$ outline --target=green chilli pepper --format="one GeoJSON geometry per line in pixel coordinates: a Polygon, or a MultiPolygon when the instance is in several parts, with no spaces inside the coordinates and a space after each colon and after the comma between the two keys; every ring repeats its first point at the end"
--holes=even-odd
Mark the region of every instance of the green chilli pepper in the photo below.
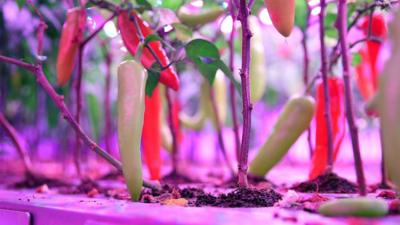
{"type": "MultiPolygon", "coordinates": [[[[212,106],[210,92],[211,87],[208,81],[204,80],[201,86],[200,92],[199,106],[198,110],[194,116],[189,116],[181,111],[179,118],[181,123],[183,127],[195,130],[199,130],[203,128],[206,120],[210,119],[216,128],[216,118],[212,106]]],[[[218,104],[217,104],[219,116],[221,123],[225,123],[227,116],[227,88],[225,79],[223,73],[218,70],[212,87],[215,94],[215,99],[218,104]]]]}
{"type": "Polygon", "coordinates": [[[251,94],[251,102],[255,103],[260,100],[263,96],[265,92],[266,88],[266,83],[267,79],[266,72],[267,70],[265,65],[266,65],[264,48],[263,33],[262,29],[256,16],[251,16],[248,18],[249,22],[250,30],[252,31],[251,52],[250,74],[251,94]]]}
{"type": "Polygon", "coordinates": [[[321,205],[318,210],[322,215],[333,217],[345,217],[349,216],[356,217],[380,217],[384,216],[388,213],[389,209],[388,204],[384,200],[378,199],[372,199],[365,197],[357,197],[359,198],[343,199],[337,199],[329,201],[321,205]]]}
{"type": "Polygon", "coordinates": [[[184,24],[192,27],[204,25],[214,21],[224,13],[224,9],[218,6],[214,6],[204,9],[193,9],[190,5],[186,5],[181,7],[178,11],[177,15],[180,21],[184,24]]]}
{"type": "Polygon", "coordinates": [[[400,106],[399,102],[400,98],[400,77],[398,71],[398,64],[400,60],[400,12],[398,9],[395,18],[389,28],[392,50],[392,55],[386,64],[381,76],[379,102],[379,115],[381,119],[381,124],[383,144],[383,148],[385,160],[385,164],[389,177],[396,184],[398,191],[400,188],[400,142],[400,106]]]}
{"type": "Polygon", "coordinates": [[[145,103],[145,86],[147,77],[144,68],[138,63],[134,61],[125,61],[119,65],[118,70],[118,139],[120,152],[123,168],[123,172],[132,200],[136,201],[139,200],[143,181],[142,178],[142,168],[140,146],[142,133],[145,103]]]}
{"type": "Polygon", "coordinates": [[[266,175],[270,169],[274,167],[283,157],[300,136],[308,127],[313,117],[315,108],[315,102],[313,98],[309,96],[302,96],[298,97],[294,97],[288,101],[279,117],[277,122],[274,127],[272,132],[265,143],[259,151],[255,159],[251,162],[250,166],[249,173],[253,175],[262,177],[266,175]]]}

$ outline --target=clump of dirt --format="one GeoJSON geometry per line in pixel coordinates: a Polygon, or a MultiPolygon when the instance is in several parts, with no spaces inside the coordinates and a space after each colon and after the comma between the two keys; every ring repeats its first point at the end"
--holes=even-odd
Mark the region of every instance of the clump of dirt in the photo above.
{"type": "Polygon", "coordinates": [[[161,183],[168,184],[166,183],[175,185],[182,184],[195,183],[196,181],[190,178],[189,177],[182,174],[175,172],[173,172],[165,176],[161,179],[161,183]]]}
{"type": "Polygon", "coordinates": [[[257,207],[271,207],[277,202],[282,199],[282,195],[276,192],[272,189],[263,189],[259,190],[255,189],[240,188],[226,194],[221,194],[217,196],[214,196],[210,194],[203,194],[197,197],[195,204],[198,207],[207,206],[222,207],[226,208],[257,207]]]}
{"type": "Polygon", "coordinates": [[[358,189],[357,185],[345,179],[340,177],[334,173],[326,173],[319,176],[313,180],[304,182],[295,185],[290,189],[292,189],[298,192],[309,193],[319,192],[320,193],[356,193],[358,189]]]}
{"type": "Polygon", "coordinates": [[[18,189],[29,188],[29,189],[33,188],[37,188],[41,186],[46,185],[51,188],[54,187],[66,187],[70,186],[70,185],[60,180],[47,177],[46,176],[34,173],[27,173],[29,172],[25,173],[24,178],[23,180],[18,182],[11,185],[10,184],[10,188],[14,188],[18,189]]]}

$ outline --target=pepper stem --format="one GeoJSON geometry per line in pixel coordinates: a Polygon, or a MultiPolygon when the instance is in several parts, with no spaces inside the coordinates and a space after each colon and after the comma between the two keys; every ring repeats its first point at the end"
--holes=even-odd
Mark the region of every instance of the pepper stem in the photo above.
{"type": "Polygon", "coordinates": [[[331,172],[333,167],[333,133],[331,113],[330,97],[329,93],[328,76],[328,66],[327,53],[325,41],[325,18],[326,0],[321,0],[320,5],[321,11],[319,15],[319,23],[320,21],[319,29],[320,37],[321,59],[321,65],[322,63],[321,71],[323,83],[324,101],[324,115],[326,124],[328,145],[327,158],[327,165],[326,172],[331,172]]]}
{"type": "Polygon", "coordinates": [[[250,83],[249,78],[250,62],[251,58],[250,53],[250,42],[252,34],[249,28],[248,19],[250,12],[246,0],[240,0],[239,5],[239,16],[238,18],[241,23],[242,27],[242,63],[240,73],[242,90],[243,108],[243,127],[242,140],[239,157],[238,174],[238,185],[241,187],[248,187],[247,175],[248,161],[248,155],[250,138],[251,126],[251,117],[252,105],[250,101],[250,83]]]}
{"type": "Polygon", "coordinates": [[[345,88],[345,99],[346,115],[350,132],[353,150],[354,159],[358,185],[359,187],[359,193],[362,197],[366,195],[366,187],[364,174],[362,160],[360,152],[359,140],[358,135],[358,129],[355,123],[354,118],[352,105],[352,101],[350,79],[350,66],[348,53],[347,30],[347,7],[346,0],[339,0],[338,9],[337,28],[339,32],[340,44],[342,55],[343,76],[345,88]]]}

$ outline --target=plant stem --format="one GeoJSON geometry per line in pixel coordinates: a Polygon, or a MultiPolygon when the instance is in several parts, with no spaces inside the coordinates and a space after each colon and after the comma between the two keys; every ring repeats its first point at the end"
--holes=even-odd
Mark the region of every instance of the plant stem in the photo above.
{"type": "Polygon", "coordinates": [[[110,132],[112,128],[111,111],[111,98],[110,94],[111,88],[111,71],[112,57],[110,52],[106,49],[105,45],[103,45],[104,55],[105,55],[106,69],[105,88],[104,101],[104,105],[105,109],[104,110],[105,124],[104,128],[105,144],[107,152],[111,154],[112,150],[111,141],[111,134],[110,132]]]}
{"type": "Polygon", "coordinates": [[[338,11],[338,16],[337,27],[339,32],[340,40],[340,46],[342,54],[343,76],[345,87],[346,115],[350,132],[353,150],[354,157],[355,167],[359,189],[359,194],[365,197],[366,193],[366,187],[363,168],[361,156],[360,151],[358,135],[358,129],[355,123],[354,118],[352,105],[352,101],[350,79],[350,68],[348,52],[347,31],[347,7],[346,0],[339,0],[338,11]]]}
{"type": "Polygon", "coordinates": [[[243,130],[239,161],[238,170],[238,185],[241,187],[248,187],[247,175],[248,163],[248,155],[250,138],[251,126],[251,117],[252,105],[250,101],[250,83],[249,78],[250,62],[251,58],[250,53],[250,42],[252,34],[249,28],[248,21],[248,17],[250,13],[250,9],[247,7],[246,0],[240,0],[239,5],[239,15],[238,19],[240,20],[242,27],[242,63],[240,72],[241,80],[242,91],[243,107],[243,130]]]}
{"type": "MultiPolygon", "coordinates": [[[[85,39],[80,43],[78,51],[78,69],[77,76],[74,83],[75,93],[75,102],[76,104],[75,119],[78,124],[80,124],[80,117],[82,106],[82,90],[83,68],[83,55],[86,45],[104,28],[105,24],[113,19],[117,14],[113,13],[110,17],[103,22],[98,28],[85,39]]],[[[76,139],[74,153],[74,162],[77,173],[80,178],[82,176],[81,167],[81,141],[79,135],[76,135],[76,139]]]]}
{"type": "MultiPolygon", "coordinates": [[[[74,83],[76,103],[75,119],[78,124],[80,124],[80,117],[82,105],[82,90],[81,85],[82,87],[83,66],[83,55],[84,47],[82,44],[78,50],[78,71],[77,76],[74,83]]],[[[79,136],[77,133],[76,138],[74,153],[74,162],[75,166],[78,176],[80,179],[82,175],[81,170],[81,141],[79,136]]]]}
{"type": "MultiPolygon", "coordinates": [[[[304,56],[304,62],[303,60],[304,65],[303,72],[303,80],[305,87],[307,87],[309,80],[309,68],[310,60],[308,47],[307,42],[308,37],[307,33],[309,25],[310,7],[307,0],[303,0],[306,2],[307,10],[307,17],[305,22],[305,26],[303,32],[302,44],[304,56]]],[[[307,127],[307,139],[310,157],[311,159],[313,155],[313,151],[311,127],[307,127]]]]}
{"type": "MultiPolygon", "coordinates": [[[[230,82],[229,88],[230,92],[230,102],[231,110],[232,114],[233,128],[235,143],[235,148],[236,158],[239,162],[240,142],[239,131],[238,118],[236,106],[236,93],[235,86],[233,82],[230,82]]],[[[236,18],[235,13],[234,0],[230,0],[229,2],[229,6],[230,12],[232,19],[232,30],[228,41],[229,49],[229,67],[232,72],[235,70],[235,64],[234,57],[235,55],[234,42],[236,30],[236,26],[235,24],[236,18]]]]}
{"type": "Polygon", "coordinates": [[[326,0],[321,0],[320,3],[321,11],[319,15],[319,23],[320,21],[319,29],[320,37],[321,59],[321,65],[322,63],[321,71],[323,83],[324,93],[324,115],[326,124],[328,145],[327,148],[328,149],[327,156],[327,172],[331,172],[333,165],[333,133],[331,113],[330,99],[328,81],[328,69],[327,52],[325,42],[325,16],[326,0]]]}
{"type": "Polygon", "coordinates": [[[33,174],[32,168],[32,164],[29,156],[26,150],[23,146],[21,142],[21,139],[16,130],[7,120],[2,112],[0,112],[0,126],[4,128],[5,131],[12,141],[15,147],[24,166],[26,172],[30,174],[33,174]]]}
{"type": "Polygon", "coordinates": [[[178,137],[177,130],[175,129],[173,115],[172,111],[173,109],[173,103],[171,94],[169,89],[165,87],[165,94],[167,102],[168,116],[168,121],[172,136],[172,174],[178,174],[178,161],[179,145],[177,137],[178,137]]]}
{"type": "Polygon", "coordinates": [[[383,187],[389,187],[387,180],[387,177],[385,164],[384,153],[383,136],[382,130],[380,127],[380,133],[379,133],[381,145],[381,184],[379,184],[383,187]]]}
{"type": "Polygon", "coordinates": [[[233,178],[235,176],[235,172],[230,161],[225,147],[224,140],[222,132],[222,128],[220,116],[215,97],[215,94],[213,89],[211,86],[210,91],[210,97],[213,113],[214,111],[215,118],[215,122],[217,133],[218,140],[220,148],[224,158],[226,164],[233,178]]]}

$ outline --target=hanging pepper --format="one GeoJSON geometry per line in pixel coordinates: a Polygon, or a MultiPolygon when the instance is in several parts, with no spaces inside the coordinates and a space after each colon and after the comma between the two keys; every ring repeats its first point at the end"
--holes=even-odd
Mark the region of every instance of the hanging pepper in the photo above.
{"type": "Polygon", "coordinates": [[[77,7],[68,10],[66,17],[66,21],[63,26],[60,40],[59,45],[59,49],[56,68],[57,72],[57,84],[61,86],[65,85],[69,80],[73,71],[78,53],[78,49],[81,42],[84,36],[84,31],[86,24],[86,14],[85,9],[77,7]]]}
{"type": "Polygon", "coordinates": [[[157,180],[160,178],[160,174],[161,166],[162,162],[160,153],[161,145],[161,104],[159,91],[159,87],[156,87],[153,92],[152,96],[145,96],[145,106],[143,132],[142,139],[143,147],[144,159],[149,170],[151,179],[153,180],[157,180]]]}
{"type": "MultiPolygon", "coordinates": [[[[202,129],[206,121],[210,119],[216,128],[216,120],[211,101],[210,90],[211,86],[205,79],[201,85],[201,90],[199,102],[200,102],[198,112],[193,116],[189,116],[183,112],[180,112],[179,119],[183,127],[191,129],[198,130],[202,129]]],[[[227,115],[227,89],[225,79],[223,74],[221,71],[217,71],[215,79],[212,87],[214,91],[218,108],[219,116],[221,123],[225,123],[227,115]]]]}
{"type": "Polygon", "coordinates": [[[255,158],[251,163],[249,169],[249,174],[260,177],[264,177],[283,157],[300,136],[309,126],[314,114],[315,108],[315,103],[313,98],[309,96],[301,96],[299,97],[295,97],[289,100],[283,109],[270,135],[267,140],[261,148],[255,158]]]}
{"type": "MultiPolygon", "coordinates": [[[[327,165],[328,151],[327,147],[328,143],[327,133],[325,115],[325,108],[323,84],[322,85],[322,81],[317,87],[316,112],[315,118],[316,124],[316,140],[315,151],[312,160],[312,165],[309,177],[311,179],[313,179],[325,172],[327,165]]],[[[332,125],[333,131],[333,141],[334,145],[333,154],[333,159],[336,160],[337,155],[339,151],[341,144],[345,134],[345,117],[343,100],[344,87],[341,79],[336,77],[328,77],[328,89],[330,97],[332,125]]]]}
{"type": "MultiPolygon", "coordinates": [[[[378,74],[377,63],[380,50],[381,50],[382,44],[373,40],[368,40],[366,43],[366,48],[369,56],[372,75],[372,79],[374,90],[376,90],[378,85],[378,74]]],[[[384,40],[387,36],[387,30],[385,18],[382,14],[377,14],[375,13],[372,17],[371,32],[372,36],[384,40]]],[[[366,16],[361,25],[364,35],[368,35],[369,32],[370,18],[369,16],[366,16]]]]}
{"type": "Polygon", "coordinates": [[[378,103],[383,145],[385,167],[386,167],[388,176],[390,179],[396,186],[398,191],[400,188],[400,162],[399,164],[400,156],[400,106],[399,102],[400,96],[400,78],[399,73],[400,51],[400,11],[398,10],[395,14],[389,28],[390,30],[390,38],[392,46],[391,56],[389,60],[386,62],[379,85],[380,85],[379,90],[378,103]]]}
{"type": "Polygon", "coordinates": [[[123,172],[132,200],[137,201],[140,196],[142,185],[142,168],[140,148],[140,141],[142,134],[143,123],[145,104],[145,86],[147,77],[144,68],[139,64],[134,61],[125,61],[119,65],[118,70],[118,136],[119,148],[122,162],[123,172]]]}
{"type": "Polygon", "coordinates": [[[223,8],[219,6],[214,6],[204,9],[200,9],[197,7],[192,6],[189,4],[187,4],[179,8],[177,15],[180,21],[184,24],[192,27],[201,26],[209,23],[214,21],[220,17],[224,12],[223,8]]]}
{"type": "Polygon", "coordinates": [[[359,53],[361,58],[361,62],[356,66],[356,79],[358,87],[360,91],[361,95],[364,99],[366,101],[370,100],[374,95],[376,91],[375,81],[374,80],[373,71],[371,71],[371,63],[370,56],[367,52],[367,48],[361,48],[358,53],[359,53]]]}
{"type": "MultiPolygon", "coordinates": [[[[150,27],[133,11],[130,12],[126,11],[122,11],[118,17],[118,24],[124,44],[130,53],[135,56],[141,41],[139,34],[136,28],[134,20],[136,20],[139,27],[144,38],[153,33],[150,27]],[[130,15],[133,17],[131,21],[130,15]]],[[[160,41],[152,41],[148,44],[150,49],[154,52],[162,66],[164,67],[168,66],[168,67],[161,72],[160,76],[159,81],[169,87],[175,90],[179,90],[179,81],[176,73],[173,67],[167,65],[171,64],[163,49],[160,41]]],[[[142,53],[141,58],[141,62],[146,69],[151,68],[157,61],[149,49],[144,47],[142,53]]]]}
{"type": "Polygon", "coordinates": [[[293,29],[294,25],[295,13],[295,0],[265,0],[265,3],[272,22],[274,27],[276,28],[279,33],[285,37],[288,37],[291,33],[293,29]]]}

